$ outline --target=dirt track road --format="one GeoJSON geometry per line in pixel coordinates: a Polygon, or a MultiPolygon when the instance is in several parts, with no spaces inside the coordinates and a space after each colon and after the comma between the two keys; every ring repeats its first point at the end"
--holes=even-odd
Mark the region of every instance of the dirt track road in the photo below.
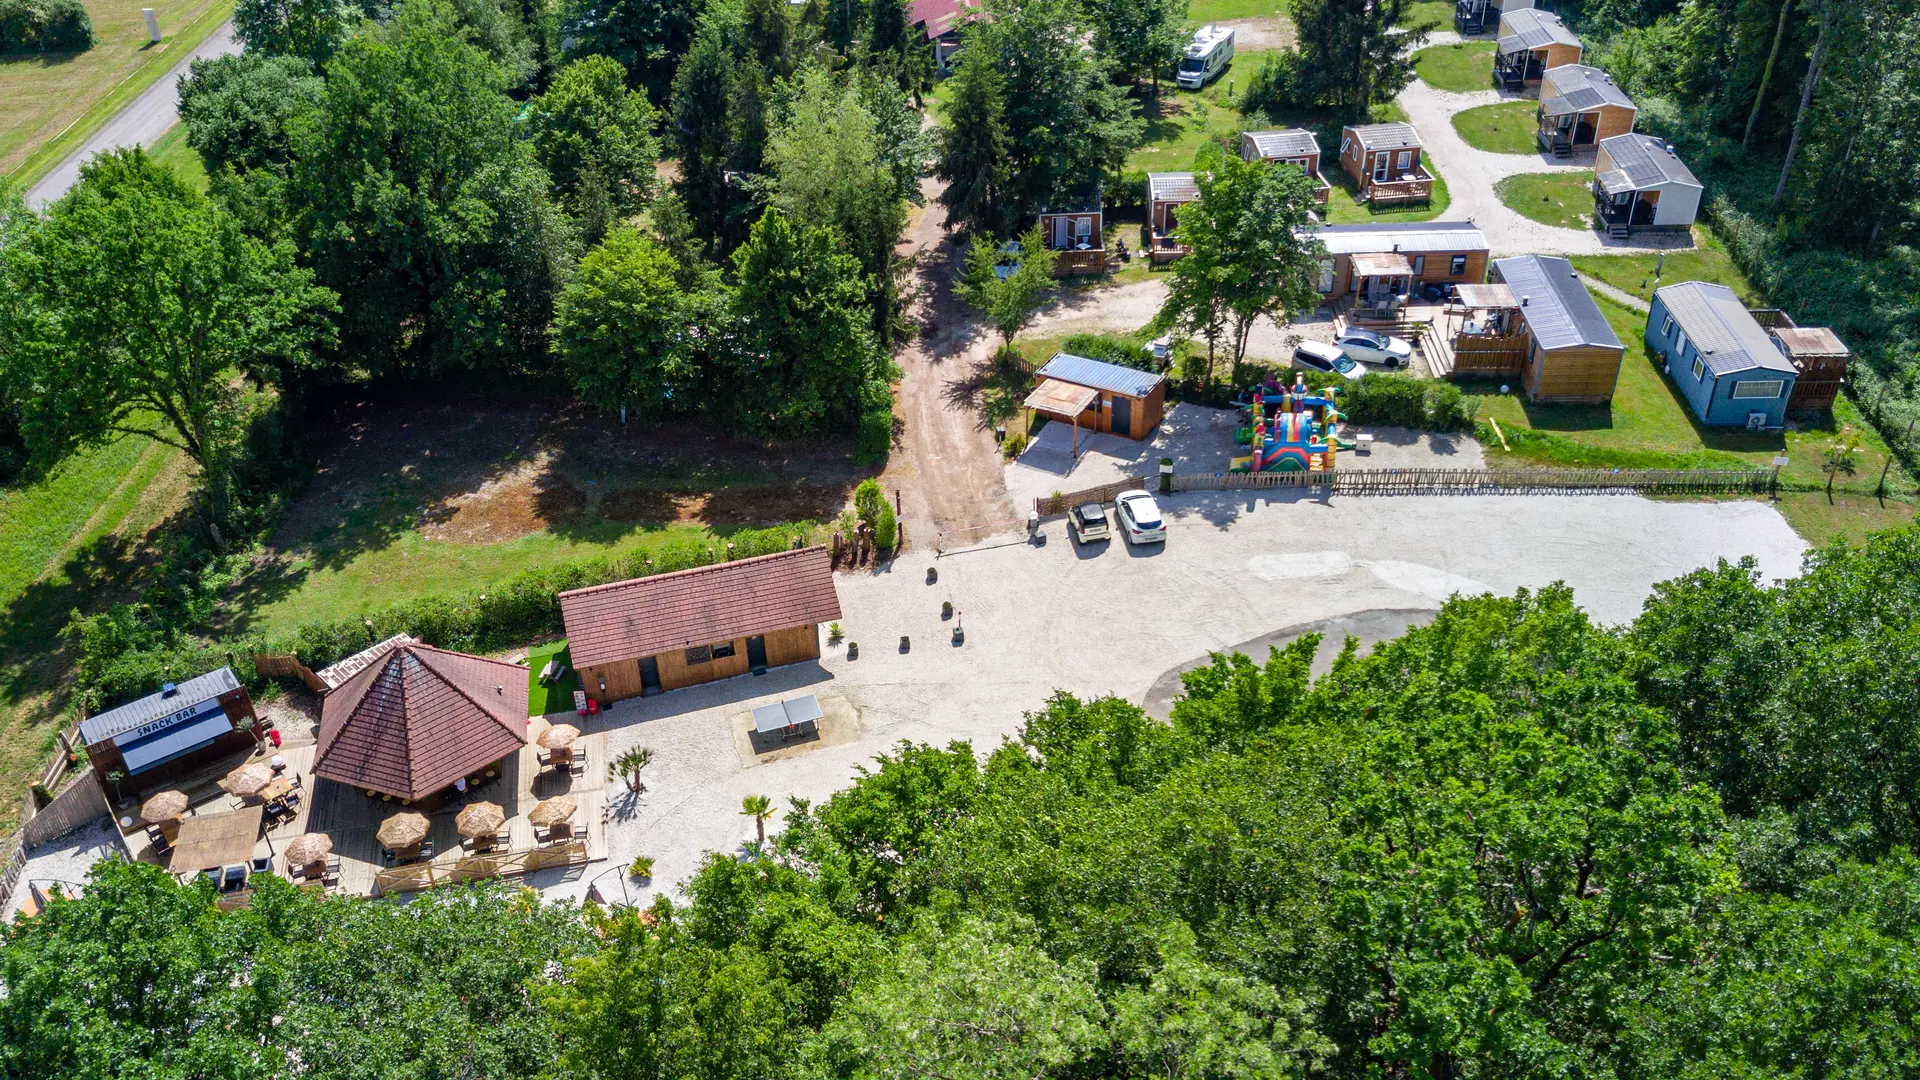
{"type": "MultiPolygon", "coordinates": [[[[973,407],[969,387],[978,369],[989,362],[994,342],[991,334],[952,292],[960,252],[946,235],[944,209],[936,200],[943,186],[935,179],[921,181],[927,205],[917,209],[898,251],[919,260],[916,278],[924,292],[915,316],[924,326],[930,317],[934,329],[895,357],[902,370],[896,410],[902,426],[896,434],[896,449],[880,482],[902,492],[902,512],[911,549],[930,553],[937,531],[1008,522],[1016,516],[1007,498],[1002,468],[990,427],[973,407]]],[[[969,540],[992,533],[983,529],[967,534],[969,540]]]]}

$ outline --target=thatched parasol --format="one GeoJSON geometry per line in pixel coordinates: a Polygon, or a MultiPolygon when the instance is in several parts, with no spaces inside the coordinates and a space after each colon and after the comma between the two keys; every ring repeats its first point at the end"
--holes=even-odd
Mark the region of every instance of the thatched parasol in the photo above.
{"type": "Polygon", "coordinates": [[[378,840],[386,848],[399,849],[417,846],[426,838],[429,830],[429,821],[425,816],[416,812],[406,811],[394,815],[383,822],[376,834],[378,840]]]}
{"type": "Polygon", "coordinates": [[[322,833],[306,833],[292,839],[286,847],[286,859],[289,866],[308,866],[322,861],[331,852],[333,845],[330,837],[322,833]]]}
{"type": "Polygon", "coordinates": [[[570,821],[577,809],[577,799],[571,795],[561,795],[545,800],[536,805],[527,818],[534,826],[549,827],[561,822],[570,821]]]}
{"type": "Polygon", "coordinates": [[[178,791],[170,790],[160,792],[147,799],[140,808],[141,817],[148,822],[157,824],[172,821],[181,817],[191,804],[187,795],[178,791]]]}
{"type": "Polygon", "coordinates": [[[455,821],[457,832],[469,838],[494,835],[507,820],[504,810],[500,805],[490,802],[479,802],[463,808],[458,814],[455,821]]]}
{"type": "Polygon", "coordinates": [[[540,734],[537,740],[539,746],[550,749],[569,747],[579,738],[581,733],[577,727],[565,723],[552,725],[540,734]]]}
{"type": "Polygon", "coordinates": [[[220,781],[220,786],[231,794],[243,797],[255,795],[273,781],[274,775],[271,769],[265,763],[249,763],[233,770],[220,781]]]}

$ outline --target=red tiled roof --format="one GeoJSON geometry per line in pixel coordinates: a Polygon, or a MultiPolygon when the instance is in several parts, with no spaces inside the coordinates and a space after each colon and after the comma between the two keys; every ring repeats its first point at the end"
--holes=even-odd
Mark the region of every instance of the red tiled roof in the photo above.
{"type": "Polygon", "coordinates": [[[835,621],[841,617],[828,549],[818,546],[565,592],[559,596],[572,661],[577,668],[656,655],[673,649],[710,644],[803,625],[835,621]]]}
{"type": "Polygon", "coordinates": [[[352,675],[324,698],[314,775],[408,799],[420,798],[447,787],[460,777],[518,751],[525,744],[528,721],[528,674],[523,667],[415,643],[397,643],[384,655],[352,675]]]}
{"type": "Polygon", "coordinates": [[[954,28],[963,20],[969,20],[978,15],[982,0],[911,0],[908,7],[907,22],[911,25],[923,25],[925,36],[929,39],[936,38],[954,28]]]}

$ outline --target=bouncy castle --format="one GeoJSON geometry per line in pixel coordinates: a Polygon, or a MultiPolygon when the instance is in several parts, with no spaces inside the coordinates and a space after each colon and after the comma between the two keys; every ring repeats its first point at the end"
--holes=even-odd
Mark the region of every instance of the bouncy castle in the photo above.
{"type": "Polygon", "coordinates": [[[1250,456],[1232,459],[1232,471],[1314,471],[1334,469],[1338,449],[1352,449],[1352,444],[1343,444],[1339,438],[1340,416],[1336,401],[1337,387],[1310,393],[1301,373],[1291,388],[1284,388],[1272,382],[1251,387],[1239,402],[1248,410],[1248,425],[1237,432],[1237,440],[1250,446],[1250,456]]]}

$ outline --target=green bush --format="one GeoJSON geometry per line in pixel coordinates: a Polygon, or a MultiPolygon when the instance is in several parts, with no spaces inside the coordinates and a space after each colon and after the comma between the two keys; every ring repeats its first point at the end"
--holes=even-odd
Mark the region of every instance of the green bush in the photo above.
{"type": "MultiPolygon", "coordinates": [[[[526,572],[480,591],[412,599],[360,617],[311,623],[279,636],[251,635],[213,642],[181,633],[166,634],[141,626],[137,608],[122,604],[103,614],[73,621],[67,633],[77,639],[76,681],[87,708],[98,708],[149,694],[160,685],[229,664],[242,681],[261,688],[266,683],[252,668],[251,653],[295,651],[310,668],[320,668],[394,634],[405,633],[440,647],[483,654],[558,636],[564,632],[557,596],[561,591],[706,565],[724,558],[723,552],[704,542],[684,541],[648,555],[591,558],[526,572]]],[[[787,550],[811,531],[811,525],[740,531],[728,537],[737,559],[787,550]]]]}
{"type": "Polygon", "coordinates": [[[861,482],[855,489],[854,502],[861,521],[872,528],[875,547],[879,549],[890,550],[896,546],[898,535],[897,519],[894,510],[877,481],[870,478],[861,482]]]}
{"type": "Polygon", "coordinates": [[[0,53],[67,53],[84,51],[95,45],[96,39],[90,17],[80,0],[0,0],[0,53]]]}
{"type": "Polygon", "coordinates": [[[1143,371],[1154,372],[1159,370],[1152,354],[1146,345],[1134,339],[1112,335],[1085,333],[1070,336],[1062,342],[1061,351],[1069,354],[1119,365],[1143,371]]]}
{"type": "Polygon", "coordinates": [[[1262,54],[1260,66],[1256,68],[1239,97],[1237,105],[1242,113],[1264,115],[1271,118],[1296,108],[1300,82],[1301,57],[1297,50],[1283,49],[1262,54]]]}
{"type": "Polygon", "coordinates": [[[892,448],[894,429],[893,416],[890,403],[869,406],[862,411],[858,432],[855,457],[862,464],[876,464],[886,461],[892,448]]]}
{"type": "Polygon", "coordinates": [[[1371,373],[1342,387],[1339,406],[1343,417],[1356,425],[1381,424],[1422,430],[1457,431],[1471,429],[1478,405],[1450,382],[1397,375],[1371,373]]]}

